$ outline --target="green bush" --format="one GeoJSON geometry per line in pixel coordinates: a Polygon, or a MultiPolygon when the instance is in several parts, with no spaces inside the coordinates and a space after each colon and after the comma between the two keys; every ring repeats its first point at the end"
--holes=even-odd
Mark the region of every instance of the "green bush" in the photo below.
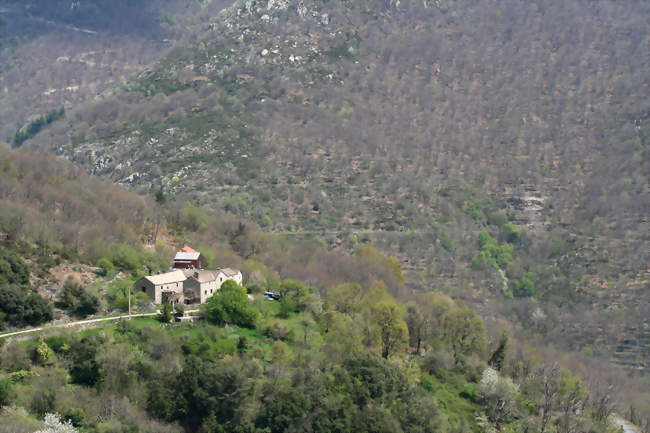
{"type": "Polygon", "coordinates": [[[227,324],[232,324],[253,329],[258,316],[258,312],[250,303],[245,289],[231,280],[224,282],[220,289],[216,294],[209,298],[207,302],[201,306],[201,311],[209,322],[220,325],[227,324]]]}
{"type": "Polygon", "coordinates": [[[97,263],[97,265],[100,269],[98,273],[101,276],[106,276],[114,267],[112,262],[106,258],[101,258],[97,263]]]}
{"type": "Polygon", "coordinates": [[[513,254],[514,249],[512,245],[508,243],[499,245],[498,241],[487,232],[484,231],[479,234],[479,252],[472,262],[472,268],[476,270],[488,267],[495,269],[507,269],[513,261],[512,252],[513,254]]]}
{"type": "Polygon", "coordinates": [[[12,386],[12,379],[5,379],[0,381],[0,407],[2,407],[10,405],[15,397],[15,393],[12,386]]]}
{"type": "Polygon", "coordinates": [[[57,336],[52,336],[45,339],[48,346],[52,348],[52,349],[56,354],[66,352],[69,348],[70,338],[66,335],[55,335],[57,336]]]}
{"type": "Polygon", "coordinates": [[[84,317],[97,313],[99,306],[99,299],[85,290],[81,285],[73,280],[69,279],[64,285],[60,300],[57,302],[57,306],[66,309],[78,317],[84,317]]]}
{"type": "Polygon", "coordinates": [[[124,244],[114,244],[110,250],[109,260],[117,267],[125,271],[134,272],[141,268],[143,260],[141,254],[131,246],[124,244]]]}
{"type": "Polygon", "coordinates": [[[70,421],[74,427],[84,427],[86,424],[86,414],[84,410],[80,408],[69,408],[61,411],[60,412],[62,419],[66,421],[70,421]]]}
{"type": "Polygon", "coordinates": [[[182,228],[192,232],[201,232],[207,227],[208,219],[207,215],[201,211],[197,206],[189,205],[182,210],[180,217],[180,224],[182,228]]]}
{"type": "Polygon", "coordinates": [[[286,319],[292,313],[303,311],[306,309],[309,303],[309,297],[310,289],[300,282],[292,280],[285,280],[280,283],[279,291],[281,296],[280,301],[280,309],[279,316],[286,319]]]}
{"type": "Polygon", "coordinates": [[[474,383],[469,382],[464,384],[461,393],[460,392],[461,397],[465,398],[472,401],[476,401],[477,397],[476,384],[474,383]]]}
{"type": "Polygon", "coordinates": [[[17,254],[3,248],[0,248],[0,285],[8,284],[25,285],[29,284],[29,268],[17,254]]]}
{"type": "Polygon", "coordinates": [[[508,221],[503,227],[503,237],[505,241],[511,244],[518,244],[521,242],[522,228],[508,221]]]}
{"type": "Polygon", "coordinates": [[[23,287],[11,285],[0,287],[0,326],[7,324],[14,326],[39,325],[52,319],[53,315],[51,305],[37,293],[31,293],[23,287]]]}
{"type": "Polygon", "coordinates": [[[168,323],[172,321],[173,315],[173,307],[170,303],[166,302],[162,304],[158,318],[158,320],[159,320],[164,323],[168,323]]]}
{"type": "Polygon", "coordinates": [[[292,329],[290,329],[286,323],[281,321],[272,321],[264,330],[264,335],[275,340],[292,341],[294,337],[294,333],[292,329]]]}
{"type": "Polygon", "coordinates": [[[503,226],[508,220],[508,216],[502,211],[494,211],[489,213],[487,218],[488,224],[496,226],[503,226]]]}
{"type": "Polygon", "coordinates": [[[533,297],[537,294],[534,282],[530,278],[530,274],[528,273],[522,277],[521,280],[514,282],[513,295],[518,298],[527,297],[533,297]]]}

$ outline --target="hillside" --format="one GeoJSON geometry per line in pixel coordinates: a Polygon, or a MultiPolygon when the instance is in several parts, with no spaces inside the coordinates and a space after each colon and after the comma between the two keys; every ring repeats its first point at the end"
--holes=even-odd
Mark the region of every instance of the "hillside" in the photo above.
{"type": "Polygon", "coordinates": [[[28,2],[8,0],[0,3],[0,119],[0,139],[9,142],[16,131],[35,117],[62,106],[69,107],[94,97],[105,90],[117,85],[164,55],[180,41],[189,39],[202,29],[204,21],[230,3],[223,1],[212,1],[206,4],[176,0],[147,0],[136,3],[127,1],[88,0],[73,2],[65,0],[33,0],[28,2]]]}
{"type": "Polygon", "coordinates": [[[473,1],[446,2],[314,1],[241,2],[210,19],[209,31],[200,41],[172,51],[170,55],[102,98],[72,111],[25,145],[50,149],[102,176],[149,195],[161,188],[166,194],[254,220],[270,231],[322,237],[330,247],[352,250],[369,239],[402,261],[411,290],[440,290],[469,301],[490,321],[506,318],[523,331],[539,336],[543,341],[607,359],[634,369],[647,370],[650,306],[642,300],[648,289],[648,178],[650,159],[648,153],[648,6],[646,2],[568,1],[478,3],[473,1]]]}
{"type": "MultiPolygon", "coordinates": [[[[272,286],[274,280],[294,278],[306,281],[321,290],[344,283],[353,283],[369,287],[380,281],[383,287],[393,295],[404,295],[403,277],[398,262],[379,253],[369,245],[352,255],[328,251],[316,242],[292,242],[262,232],[256,225],[223,213],[213,213],[189,204],[168,201],[164,194],[155,200],[140,196],[121,187],[87,175],[82,169],[52,156],[0,147],[0,295],[17,290],[28,293],[35,292],[50,301],[59,301],[70,277],[100,300],[94,312],[109,313],[125,310],[128,303],[126,289],[142,276],[167,270],[175,248],[187,243],[194,245],[204,254],[206,267],[236,267],[246,273],[248,284],[261,287],[272,286]]],[[[26,325],[18,320],[9,320],[1,312],[9,306],[4,303],[0,308],[0,329],[26,325]]],[[[133,299],[134,308],[141,304],[140,299],[133,299]]]]}
{"type": "MultiPolygon", "coordinates": [[[[569,407],[586,402],[583,384],[567,371],[558,371],[546,378],[543,365],[529,379],[527,389],[521,392],[506,373],[512,367],[504,365],[503,374],[487,368],[475,355],[481,344],[481,325],[475,329],[473,350],[460,346],[452,350],[469,354],[468,363],[454,365],[452,356],[442,349],[425,358],[409,358],[396,347],[387,361],[365,346],[368,337],[374,337],[374,328],[369,335],[355,324],[366,317],[370,320],[392,301],[369,298],[364,309],[342,311],[342,305],[330,305],[327,314],[314,311],[315,299],[309,288],[291,280],[282,285],[302,292],[296,309],[283,312],[287,304],[258,300],[246,306],[255,317],[254,325],[239,326],[235,323],[172,324],[153,319],[136,319],[101,328],[47,336],[30,341],[11,343],[4,348],[2,362],[0,432],[25,433],[50,425],[68,424],[68,428],[37,431],[94,432],[290,432],[294,431],[417,432],[490,432],[494,421],[506,431],[520,431],[521,426],[538,427],[544,418],[518,411],[515,397],[530,404],[540,398],[538,383],[563,387],[552,395],[555,403],[575,393],[569,407]]],[[[565,421],[593,432],[615,433],[588,403],[589,415],[570,416],[565,421]]],[[[441,296],[440,313],[458,318],[468,311],[441,296]]],[[[459,329],[452,327],[437,334],[438,341],[455,341],[459,329]]],[[[547,414],[553,426],[566,424],[559,410],[547,414]]],[[[231,288],[245,298],[244,288],[231,288]]]]}
{"type": "MultiPolygon", "coordinates": [[[[139,276],[166,270],[175,245],[190,243],[201,251],[207,266],[234,266],[244,271],[246,289],[229,280],[200,309],[204,319],[193,323],[168,323],[171,307],[160,306],[161,316],[72,328],[49,328],[27,336],[2,338],[0,346],[0,432],[25,433],[56,431],[97,433],[120,432],[284,432],[288,431],[447,432],[521,431],[549,423],[559,432],[572,425],[595,433],[615,433],[607,418],[615,408],[615,393],[589,375],[558,368],[552,352],[539,353],[505,335],[491,343],[482,319],[462,302],[435,292],[414,296],[406,294],[399,263],[365,243],[355,254],[328,250],[319,241],[290,241],[227,214],[215,214],[192,205],[180,204],[159,193],[153,201],[91,176],[78,167],[47,154],[0,148],[0,327],[4,329],[100,315],[122,313],[130,303],[134,313],[155,309],[145,294],[131,295],[130,289],[139,276]],[[261,295],[266,289],[280,293],[280,301],[268,301],[261,295]],[[539,409],[544,398],[552,398],[552,409],[539,409]]],[[[629,394],[637,388],[625,377],[615,374],[598,379],[627,384],[629,394]]],[[[643,400],[635,400],[635,410],[643,417],[643,400]]]]}

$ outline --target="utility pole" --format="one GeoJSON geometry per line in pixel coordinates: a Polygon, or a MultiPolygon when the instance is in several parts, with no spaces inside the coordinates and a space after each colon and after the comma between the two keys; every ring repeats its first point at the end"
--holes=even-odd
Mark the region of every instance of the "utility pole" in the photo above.
{"type": "Polygon", "coordinates": [[[131,287],[129,287],[128,296],[128,311],[129,321],[131,318],[131,287]]]}

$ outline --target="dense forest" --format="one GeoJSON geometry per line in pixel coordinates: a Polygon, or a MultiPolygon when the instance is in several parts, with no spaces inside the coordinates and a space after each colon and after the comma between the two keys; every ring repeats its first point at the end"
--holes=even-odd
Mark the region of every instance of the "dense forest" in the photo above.
{"type": "Polygon", "coordinates": [[[0,81],[6,96],[0,104],[0,134],[17,149],[0,148],[0,276],[4,299],[0,322],[7,329],[59,319],[123,311],[131,300],[137,311],[151,311],[150,299],[129,296],[128,288],[140,276],[165,269],[176,246],[192,243],[211,264],[242,269],[247,289],[233,287],[204,308],[205,323],[178,326],[148,319],[72,334],[12,343],[2,349],[4,402],[18,405],[1,416],[19,419],[24,432],[69,419],[79,431],[493,431],[604,432],[613,409],[642,425],[649,415],[650,306],[647,302],[650,198],[649,95],[650,7],[646,1],[475,1],[283,0],[224,2],[151,1],[138,10],[129,2],[33,2],[33,7],[10,1],[0,8],[0,81]],[[254,297],[267,289],[283,291],[285,302],[242,302],[246,292],[254,297]],[[74,375],[77,361],[95,367],[83,380],[74,375]],[[118,357],[129,377],[107,370],[118,357]],[[85,406],[69,402],[77,391],[88,395],[85,406]],[[76,35],[64,45],[54,28],[76,35]],[[172,358],[154,353],[160,340],[172,358]],[[53,389],[44,403],[36,389],[53,389]],[[47,68],[34,60],[47,51],[47,68]],[[88,175],[119,183],[139,195],[88,175]],[[56,161],[46,150],[72,162],[56,161]],[[199,394],[212,403],[198,405],[199,394]]]}
{"type": "Polygon", "coordinates": [[[104,328],[13,343],[4,349],[0,399],[7,405],[1,414],[0,432],[33,432],[41,415],[47,423],[68,425],[71,432],[287,432],[291,431],[420,432],[471,432],[502,431],[615,432],[604,423],[611,409],[606,402],[590,403],[584,384],[569,371],[528,358],[508,360],[507,336],[489,352],[481,319],[470,309],[442,295],[429,294],[421,299],[421,307],[402,308],[380,286],[364,290],[353,284],[333,287],[322,302],[316,290],[295,281],[281,281],[277,287],[283,292],[282,302],[248,301],[245,288],[227,284],[205,306],[207,319],[221,325],[164,325],[153,319],[135,319],[104,328]],[[410,335],[418,335],[420,348],[432,348],[423,356],[406,354],[410,335]],[[427,322],[418,318],[427,313],[427,322]]]}

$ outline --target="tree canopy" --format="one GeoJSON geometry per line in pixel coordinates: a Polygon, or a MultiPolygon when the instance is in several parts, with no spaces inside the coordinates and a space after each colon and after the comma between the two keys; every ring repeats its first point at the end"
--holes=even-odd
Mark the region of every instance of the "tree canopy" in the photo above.
{"type": "Polygon", "coordinates": [[[231,324],[251,328],[255,327],[255,322],[257,318],[257,312],[250,304],[245,288],[230,280],[226,280],[215,294],[209,298],[207,302],[201,306],[202,312],[210,323],[221,324],[231,324]]]}

